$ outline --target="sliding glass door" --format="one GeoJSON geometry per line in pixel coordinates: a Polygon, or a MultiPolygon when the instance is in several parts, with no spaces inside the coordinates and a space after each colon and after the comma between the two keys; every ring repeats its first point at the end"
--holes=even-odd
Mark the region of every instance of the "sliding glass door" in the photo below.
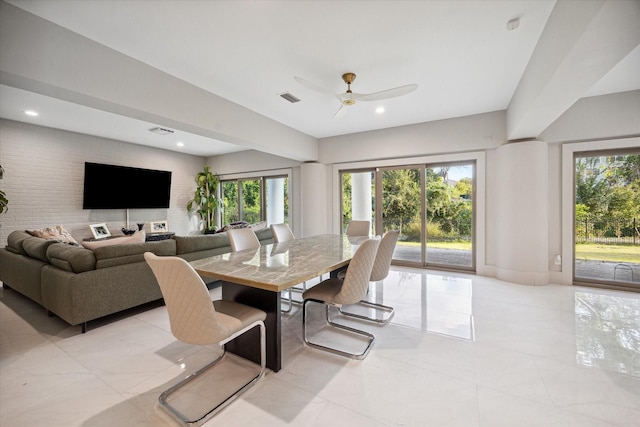
{"type": "Polygon", "coordinates": [[[365,171],[346,171],[341,173],[342,193],[342,232],[351,219],[372,219],[374,226],[373,232],[380,235],[389,230],[396,229],[401,231],[393,258],[395,264],[471,270],[475,269],[473,246],[474,240],[474,205],[475,163],[468,163],[398,166],[365,171]]]}
{"type": "Polygon", "coordinates": [[[449,165],[426,167],[426,202],[425,207],[427,264],[434,266],[450,266],[467,269],[474,268],[473,245],[473,164],[464,165],[449,165]]]}
{"type": "Polygon", "coordinates": [[[393,259],[399,263],[416,264],[420,265],[424,264],[423,248],[424,236],[424,224],[421,218],[424,207],[420,202],[423,198],[423,167],[416,167],[408,167],[379,169],[377,177],[378,181],[377,186],[380,190],[379,205],[376,228],[380,234],[390,230],[396,230],[400,232],[393,259]]]}
{"type": "Polygon", "coordinates": [[[609,286],[629,286],[640,289],[640,153],[636,150],[629,151],[589,153],[577,155],[575,159],[575,231],[574,235],[575,249],[574,281],[609,286]]]}

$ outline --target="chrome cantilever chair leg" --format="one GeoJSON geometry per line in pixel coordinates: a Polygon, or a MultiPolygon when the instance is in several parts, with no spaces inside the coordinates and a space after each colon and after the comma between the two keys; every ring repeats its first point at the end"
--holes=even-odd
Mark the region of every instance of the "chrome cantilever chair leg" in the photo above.
{"type": "Polygon", "coordinates": [[[297,300],[293,298],[293,293],[298,293],[303,294],[307,289],[306,282],[302,282],[302,289],[295,286],[284,291],[288,294],[288,298],[284,298],[288,306],[286,309],[281,309],[281,313],[287,314],[291,313],[294,304],[299,305],[304,302],[301,300],[297,300]]]}
{"type": "Polygon", "coordinates": [[[310,346],[336,354],[359,360],[363,359],[367,356],[375,341],[375,336],[370,333],[343,325],[336,323],[330,319],[330,306],[339,307],[339,305],[333,304],[329,304],[324,301],[309,298],[304,300],[303,307],[303,338],[305,343],[310,346]],[[306,329],[307,305],[310,302],[315,302],[326,306],[326,321],[330,326],[350,332],[367,339],[367,347],[360,353],[353,353],[326,346],[316,343],[310,341],[307,336],[306,329]]]}
{"type": "Polygon", "coordinates": [[[389,323],[393,316],[395,312],[394,308],[386,305],[375,303],[365,300],[361,300],[358,304],[383,312],[383,317],[381,318],[371,316],[367,316],[351,312],[345,311],[343,307],[340,307],[339,310],[340,314],[346,316],[360,319],[375,322],[383,325],[389,323]],[[384,316],[385,312],[388,315],[384,316]]]}
{"type": "Polygon", "coordinates": [[[384,325],[390,322],[395,313],[395,311],[393,307],[385,305],[379,303],[375,303],[367,300],[361,300],[355,305],[361,305],[370,308],[374,309],[377,311],[382,312],[382,317],[380,318],[374,315],[372,316],[367,316],[365,315],[347,311],[345,310],[345,306],[339,307],[339,313],[345,316],[356,318],[363,320],[370,321],[380,324],[384,325]]]}
{"type": "Polygon", "coordinates": [[[249,325],[231,336],[220,343],[223,349],[223,354],[202,368],[191,374],[178,383],[168,389],[161,394],[158,399],[158,403],[176,419],[188,426],[200,426],[211,419],[215,415],[231,403],[261,378],[264,376],[266,363],[266,350],[265,341],[266,337],[265,326],[262,321],[258,321],[249,325]],[[257,326],[260,326],[260,342],[261,354],[260,369],[256,376],[252,378],[234,392],[204,414],[195,419],[191,419],[169,403],[170,397],[173,393],[179,390],[194,380],[220,362],[226,354],[224,345],[228,342],[257,326]]]}

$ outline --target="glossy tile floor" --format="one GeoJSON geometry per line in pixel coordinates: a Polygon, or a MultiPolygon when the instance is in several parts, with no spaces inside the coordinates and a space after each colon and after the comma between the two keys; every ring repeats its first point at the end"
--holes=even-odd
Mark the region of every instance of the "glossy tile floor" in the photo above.
{"type": "MultiPolygon", "coordinates": [[[[640,294],[556,285],[537,287],[516,285],[478,276],[399,268],[394,268],[383,285],[372,286],[369,297],[397,308],[391,324],[383,327],[356,321],[345,321],[373,332],[378,339],[366,360],[354,361],[303,346],[301,335],[301,311],[295,306],[291,315],[283,316],[284,369],[277,373],[267,371],[265,378],[205,425],[217,426],[640,426],[640,294]]],[[[9,289],[0,290],[0,426],[148,426],[165,425],[154,406],[159,393],[175,382],[183,372],[194,370],[213,358],[214,348],[198,348],[177,342],[170,332],[165,307],[159,306],[92,323],[86,335],[56,318],[48,318],[42,309],[9,289]]],[[[316,305],[310,313],[317,340],[337,339],[322,329],[322,310],[316,305]]],[[[213,289],[212,298],[219,298],[219,289],[213,289]]]]}

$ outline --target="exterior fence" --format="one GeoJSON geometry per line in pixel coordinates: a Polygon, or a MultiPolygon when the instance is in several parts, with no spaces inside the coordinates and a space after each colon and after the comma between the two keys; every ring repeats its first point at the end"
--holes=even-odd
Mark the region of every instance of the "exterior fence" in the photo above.
{"type": "Polygon", "coordinates": [[[640,220],[635,218],[626,220],[620,220],[608,218],[587,218],[576,222],[576,243],[599,243],[617,245],[623,244],[640,245],[640,220]]]}

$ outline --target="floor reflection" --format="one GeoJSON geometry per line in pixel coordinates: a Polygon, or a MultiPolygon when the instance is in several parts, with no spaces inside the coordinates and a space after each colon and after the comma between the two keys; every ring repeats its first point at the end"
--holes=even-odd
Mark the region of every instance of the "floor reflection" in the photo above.
{"type": "Polygon", "coordinates": [[[391,305],[396,309],[392,323],[421,330],[468,340],[474,340],[474,327],[472,307],[472,279],[439,274],[422,274],[399,270],[390,272],[389,276],[381,283],[372,284],[368,299],[374,302],[391,305]],[[420,300],[420,304],[415,303],[420,300]]]}
{"type": "Polygon", "coordinates": [[[640,377],[640,299],[605,293],[584,291],[575,291],[576,360],[578,364],[626,374],[636,377],[640,377]]]}

